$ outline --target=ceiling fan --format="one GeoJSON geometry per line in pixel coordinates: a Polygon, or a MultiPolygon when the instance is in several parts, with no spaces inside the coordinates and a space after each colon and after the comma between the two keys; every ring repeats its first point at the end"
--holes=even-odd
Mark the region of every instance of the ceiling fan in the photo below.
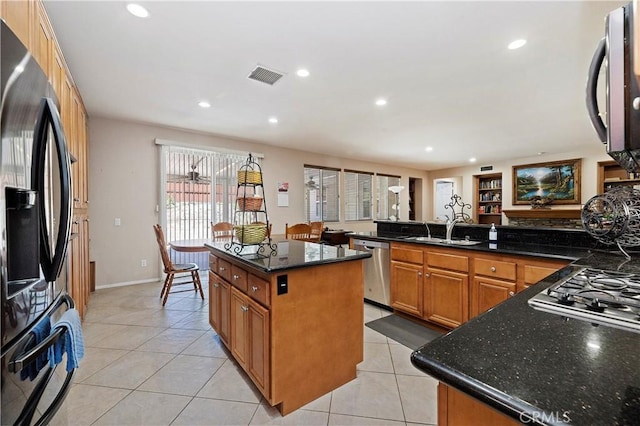
{"type": "Polygon", "coordinates": [[[211,182],[211,178],[207,176],[203,176],[196,170],[201,161],[205,158],[201,157],[198,161],[190,165],[191,170],[185,174],[167,174],[167,182],[177,182],[179,183],[186,182],[202,184],[208,184],[211,182]]]}
{"type": "Polygon", "coordinates": [[[310,177],[309,182],[308,180],[305,184],[305,187],[309,190],[315,189],[319,189],[319,187],[317,183],[313,180],[313,177],[310,177]]]}

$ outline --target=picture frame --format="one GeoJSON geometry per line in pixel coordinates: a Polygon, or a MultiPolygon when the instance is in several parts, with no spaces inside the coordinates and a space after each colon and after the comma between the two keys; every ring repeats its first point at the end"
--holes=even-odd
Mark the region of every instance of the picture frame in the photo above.
{"type": "Polygon", "coordinates": [[[513,166],[513,174],[512,178],[513,186],[512,196],[514,205],[532,204],[532,200],[541,199],[549,200],[554,204],[581,204],[581,159],[570,159],[570,160],[547,162],[513,166]]]}

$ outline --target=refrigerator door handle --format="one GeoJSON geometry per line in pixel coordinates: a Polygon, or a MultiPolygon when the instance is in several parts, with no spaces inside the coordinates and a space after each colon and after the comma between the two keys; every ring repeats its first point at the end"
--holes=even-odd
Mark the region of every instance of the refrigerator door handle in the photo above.
{"type": "MultiPolygon", "coordinates": [[[[8,363],[7,366],[8,371],[12,373],[17,373],[32,362],[48,349],[52,345],[66,332],[66,327],[59,327],[56,331],[27,353],[22,352],[21,350],[17,350],[16,353],[8,363]]],[[[63,303],[67,304],[68,309],[74,308],[74,303],[72,298],[65,294],[61,298],[57,305],[52,312],[58,309],[63,303]]],[[[29,343],[29,340],[26,340],[25,345],[29,343]]]]}
{"type": "Polygon", "coordinates": [[[54,102],[51,98],[45,97],[41,101],[35,128],[32,167],[32,189],[38,191],[41,227],[40,243],[41,247],[41,264],[45,279],[49,282],[55,281],[59,274],[65,259],[67,247],[71,229],[71,188],[70,159],[67,151],[65,138],[60,121],[60,117],[54,102]],[[53,229],[48,229],[45,193],[46,186],[45,177],[45,169],[47,162],[47,152],[49,125],[52,129],[55,146],[55,153],[59,167],[60,187],[60,217],[56,219],[58,223],[58,233],[53,247],[50,246],[49,241],[53,229]]]}
{"type": "Polygon", "coordinates": [[[598,76],[606,54],[606,42],[605,38],[602,38],[597,47],[593,57],[589,68],[586,95],[586,103],[590,119],[595,130],[599,138],[602,143],[607,143],[607,129],[600,115],[597,100],[597,96],[598,76]]]}
{"type": "Polygon", "coordinates": [[[31,425],[36,426],[47,425],[58,410],[62,404],[69,390],[75,369],[73,369],[67,373],[63,384],[49,406],[35,423],[32,420],[38,405],[54,372],[55,368],[48,367],[46,373],[39,382],[29,397],[23,409],[14,425],[26,426],[31,425]]]}

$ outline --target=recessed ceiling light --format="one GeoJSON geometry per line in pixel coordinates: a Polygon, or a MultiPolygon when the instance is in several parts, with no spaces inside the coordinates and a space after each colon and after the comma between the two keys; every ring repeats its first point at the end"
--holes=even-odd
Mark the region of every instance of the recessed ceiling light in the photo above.
{"type": "Polygon", "coordinates": [[[145,18],[149,16],[149,12],[142,6],[134,3],[129,3],[126,7],[128,11],[136,17],[145,18]]]}
{"type": "Polygon", "coordinates": [[[205,101],[201,101],[197,104],[202,108],[207,108],[211,107],[211,104],[209,102],[205,101]]]}
{"type": "Polygon", "coordinates": [[[474,157],[472,158],[470,158],[469,161],[470,162],[474,163],[475,162],[478,160],[474,157]]]}
{"type": "Polygon", "coordinates": [[[525,45],[528,42],[524,39],[518,39],[516,40],[515,40],[508,45],[508,49],[513,50],[517,49],[525,45]]]}
{"type": "Polygon", "coordinates": [[[429,146],[425,148],[426,153],[427,152],[429,152],[433,151],[433,147],[429,146]]]}
{"type": "Polygon", "coordinates": [[[268,119],[269,123],[276,124],[278,123],[278,119],[275,117],[271,117],[268,119]]]}
{"type": "Polygon", "coordinates": [[[309,72],[307,69],[300,69],[295,73],[300,77],[308,77],[310,73],[309,72]]]}
{"type": "Polygon", "coordinates": [[[539,154],[537,155],[543,155],[547,153],[543,151],[541,151],[537,153],[539,154]]]}
{"type": "Polygon", "coordinates": [[[382,98],[375,100],[375,104],[378,106],[383,106],[387,104],[387,100],[382,98]]]}

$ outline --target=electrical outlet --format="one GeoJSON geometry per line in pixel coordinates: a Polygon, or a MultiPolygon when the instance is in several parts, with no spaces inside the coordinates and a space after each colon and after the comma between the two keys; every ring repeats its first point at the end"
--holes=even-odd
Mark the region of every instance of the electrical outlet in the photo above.
{"type": "Polygon", "coordinates": [[[116,226],[120,226],[121,224],[121,219],[119,218],[115,218],[114,221],[114,225],[116,226]]]}
{"type": "Polygon", "coordinates": [[[147,267],[147,259],[141,259],[141,263],[140,261],[141,267],[147,267]]]}

